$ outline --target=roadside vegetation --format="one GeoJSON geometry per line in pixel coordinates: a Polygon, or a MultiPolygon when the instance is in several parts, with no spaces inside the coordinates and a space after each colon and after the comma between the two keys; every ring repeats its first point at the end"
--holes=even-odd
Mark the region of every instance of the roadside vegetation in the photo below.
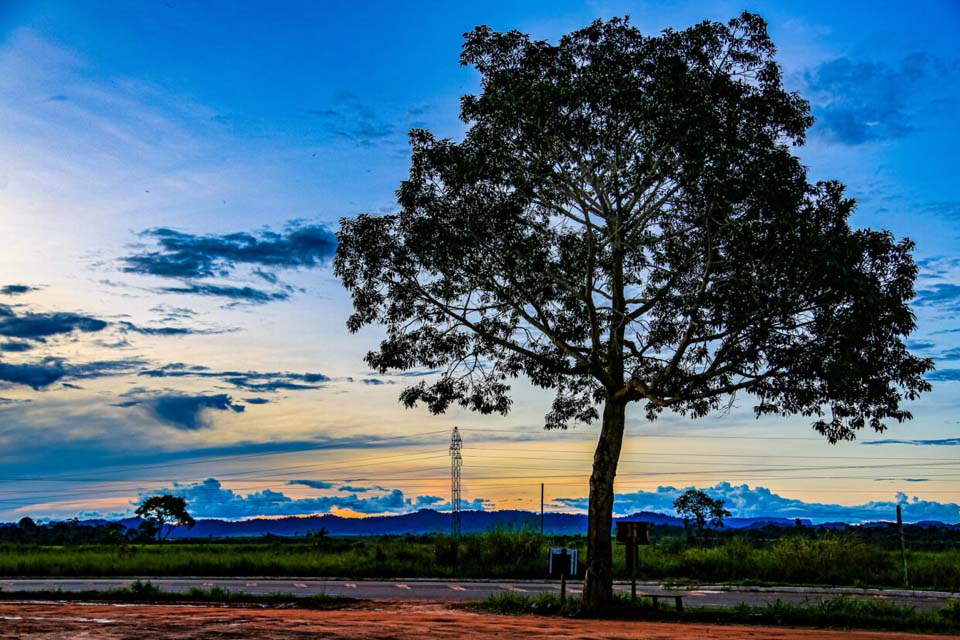
{"type": "MultiPolygon", "coordinates": [[[[321,531],[304,536],[237,539],[172,540],[159,544],[136,532],[128,535],[113,525],[91,527],[67,522],[24,529],[14,526],[0,527],[0,577],[32,576],[303,576],[363,578],[430,577],[544,579],[548,547],[567,546],[585,552],[585,536],[542,536],[532,531],[497,531],[463,536],[457,544],[447,535],[363,537],[332,537],[321,531]]],[[[638,579],[677,582],[897,587],[903,586],[898,536],[895,527],[878,526],[833,530],[804,527],[769,527],[745,531],[707,530],[702,539],[688,538],[681,527],[653,527],[653,544],[639,548],[638,579]]],[[[960,591],[960,531],[937,528],[906,527],[911,588],[960,591]]],[[[615,578],[628,578],[623,545],[614,546],[615,578]]]]}
{"type": "Polygon", "coordinates": [[[333,608],[354,602],[353,598],[323,594],[300,596],[284,592],[260,594],[232,591],[219,587],[206,589],[194,587],[183,593],[163,590],[149,581],[135,580],[129,587],[102,590],[70,591],[60,589],[27,591],[0,591],[0,600],[42,600],[99,602],[148,603],[166,603],[245,604],[293,606],[312,609],[333,608]]]}
{"type": "MultiPolygon", "coordinates": [[[[875,601],[863,601],[845,597],[839,597],[819,600],[803,605],[789,604],[779,601],[767,605],[755,606],[743,604],[732,607],[716,608],[687,608],[680,613],[668,605],[655,608],[649,599],[641,598],[636,601],[618,594],[613,605],[604,617],[640,620],[673,621],[774,626],[863,629],[953,634],[960,631],[960,602],[934,611],[919,611],[913,608],[875,601]]],[[[579,615],[581,600],[569,597],[563,605],[557,596],[548,594],[533,596],[503,592],[471,606],[483,612],[513,615],[526,614],[549,615],[579,615]]]]}

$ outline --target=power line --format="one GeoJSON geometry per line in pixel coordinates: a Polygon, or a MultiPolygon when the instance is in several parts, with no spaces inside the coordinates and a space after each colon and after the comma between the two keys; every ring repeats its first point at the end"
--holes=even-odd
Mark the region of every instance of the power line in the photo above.
{"type": "MultiPolygon", "coordinates": [[[[864,459],[875,460],[909,460],[932,461],[958,461],[954,458],[904,457],[885,457],[868,455],[860,456],[785,455],[769,454],[763,453],[751,455],[740,453],[690,453],[668,452],[651,452],[621,455],[620,461],[629,461],[635,456],[693,457],[719,457],[742,458],[787,459],[811,459],[824,460],[843,459],[860,460],[864,459]]],[[[496,452],[499,457],[542,460],[544,456],[520,456],[498,449],[478,447],[471,447],[471,451],[496,452]]],[[[538,447],[537,452],[564,454],[582,456],[583,452],[559,449],[545,449],[538,447]]]]}
{"type": "Polygon", "coordinates": [[[163,463],[143,464],[106,465],[87,471],[81,471],[77,475],[88,475],[102,472],[106,470],[133,469],[137,470],[187,466],[198,464],[204,464],[214,461],[265,457],[291,454],[322,450],[327,451],[340,451],[364,448],[368,448],[370,444],[376,444],[398,440],[404,440],[446,433],[446,429],[399,436],[381,437],[368,442],[363,446],[358,445],[350,446],[338,445],[334,446],[321,444],[311,445],[282,451],[254,452],[242,454],[233,454],[218,456],[193,456],[180,460],[163,463]]]}

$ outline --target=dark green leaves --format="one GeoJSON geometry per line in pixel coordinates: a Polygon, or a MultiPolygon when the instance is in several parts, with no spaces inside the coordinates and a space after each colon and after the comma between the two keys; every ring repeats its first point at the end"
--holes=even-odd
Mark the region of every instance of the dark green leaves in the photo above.
{"type": "Polygon", "coordinates": [[[444,371],[437,380],[408,388],[401,398],[409,407],[421,401],[438,413],[454,402],[481,412],[507,412],[510,379],[521,375],[558,394],[546,421],[549,428],[596,419],[597,405],[609,399],[643,402],[651,419],[665,409],[700,417],[723,406],[739,390],[758,397],[757,413],[805,414],[831,440],[852,437],[856,429],[910,417],[899,405],[928,388],[922,377],[931,363],[908,354],[902,341],[915,327],[908,306],[916,273],[909,241],[896,241],[888,233],[851,229],[847,222],[854,205],[837,182],[809,185],[804,167],[791,152],[812,122],[806,101],[784,90],[764,20],[746,13],[726,24],[708,22],[647,37],[624,20],[599,21],[552,44],[481,27],[467,34],[461,62],[481,72],[483,93],[463,98],[461,116],[470,127],[463,141],[439,140],[425,130],[412,131],[411,173],[397,191],[400,213],[383,217],[362,216],[342,221],[335,270],[354,299],[349,328],[383,324],[388,336],[366,360],[379,371],[425,367],[444,371]]]}

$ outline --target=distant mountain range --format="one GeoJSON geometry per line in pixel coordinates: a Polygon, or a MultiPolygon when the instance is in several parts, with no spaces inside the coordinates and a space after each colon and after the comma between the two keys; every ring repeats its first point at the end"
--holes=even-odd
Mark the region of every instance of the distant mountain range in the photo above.
{"type": "MultiPolygon", "coordinates": [[[[285,536],[303,535],[323,529],[333,536],[394,535],[419,535],[448,532],[451,527],[451,513],[427,509],[407,514],[350,518],[329,514],[325,515],[273,518],[259,518],[235,521],[216,519],[198,519],[194,528],[188,529],[177,527],[171,534],[172,538],[193,538],[272,535],[285,536]]],[[[479,533],[496,529],[540,531],[540,514],[516,510],[497,511],[465,511],[461,513],[461,530],[465,533],[479,533]]],[[[587,515],[564,513],[546,513],[544,517],[544,533],[556,535],[571,535],[584,534],[587,529],[587,515]]],[[[795,519],[777,517],[729,518],[724,520],[725,528],[737,530],[769,526],[796,527],[795,519]]],[[[677,517],[653,512],[639,512],[614,520],[647,522],[654,525],[683,526],[683,520],[677,517]]],[[[932,521],[913,523],[918,526],[932,527],[937,526],[960,530],[960,523],[951,525],[932,521]]],[[[136,517],[118,521],[129,528],[136,528],[140,522],[136,517]]],[[[817,528],[845,528],[847,523],[818,523],[817,528]]],[[[814,526],[810,520],[801,519],[801,524],[806,527],[814,526]]],[[[860,526],[883,525],[887,523],[867,523],[860,526]]],[[[104,521],[85,521],[92,525],[104,521]]]]}

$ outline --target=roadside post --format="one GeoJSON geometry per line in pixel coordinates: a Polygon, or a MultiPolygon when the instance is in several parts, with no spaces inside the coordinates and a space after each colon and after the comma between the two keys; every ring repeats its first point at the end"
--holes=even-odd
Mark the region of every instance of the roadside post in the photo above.
{"type": "Polygon", "coordinates": [[[631,599],[636,600],[636,580],[639,545],[650,545],[649,523],[643,522],[616,522],[616,540],[618,544],[626,545],[626,559],[631,581],[631,599]]]}
{"type": "Polygon", "coordinates": [[[905,587],[909,587],[908,570],[904,532],[903,527],[902,512],[901,505],[896,505],[897,526],[898,526],[901,548],[903,571],[903,581],[905,587]]]}
{"type": "Polygon", "coordinates": [[[559,577],[561,583],[560,587],[561,591],[560,596],[561,604],[565,604],[566,596],[566,579],[568,575],[576,575],[578,568],[578,550],[564,548],[550,548],[549,553],[548,572],[551,578],[555,578],[559,577]]]}

